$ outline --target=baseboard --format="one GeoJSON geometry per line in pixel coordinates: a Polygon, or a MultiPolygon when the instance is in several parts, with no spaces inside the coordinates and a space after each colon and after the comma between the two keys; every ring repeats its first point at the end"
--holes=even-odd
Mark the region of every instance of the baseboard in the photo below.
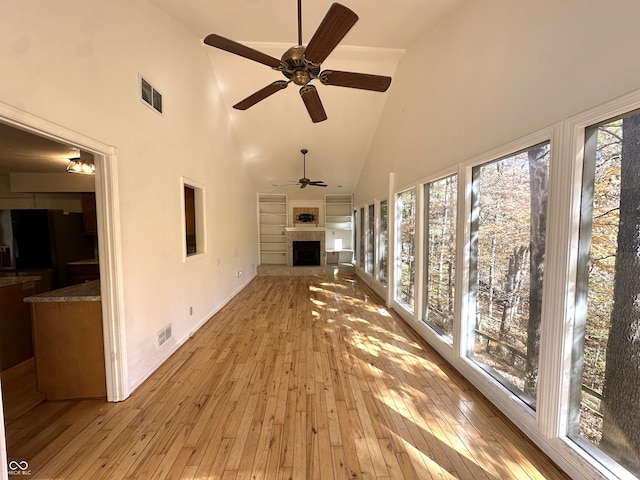
{"type": "Polygon", "coordinates": [[[169,346],[156,362],[149,367],[142,375],[129,385],[129,397],[139,387],[165,362],[181,347],[203,326],[216,314],[222,309],[250,283],[256,276],[255,272],[244,282],[217,306],[211,311],[205,315],[201,319],[188,334],[177,340],[174,344],[169,346]]]}

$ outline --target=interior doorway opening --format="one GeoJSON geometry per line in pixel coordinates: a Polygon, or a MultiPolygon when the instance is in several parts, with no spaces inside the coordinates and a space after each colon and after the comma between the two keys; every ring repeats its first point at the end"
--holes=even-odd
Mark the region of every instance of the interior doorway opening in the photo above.
{"type": "MultiPolygon", "coordinates": [[[[106,384],[106,400],[111,402],[125,400],[129,394],[126,370],[126,356],[123,317],[122,273],[120,266],[120,228],[119,205],[117,194],[117,152],[115,148],[5,104],[0,103],[0,122],[15,128],[52,141],[62,143],[93,154],[96,168],[95,185],[97,236],[99,252],[101,312],[103,325],[104,357],[106,384]]],[[[5,428],[0,430],[0,455],[7,459],[5,428]]],[[[5,423],[4,410],[0,404],[0,420],[5,423]]],[[[6,464],[1,462],[0,474],[6,471],[6,464]]],[[[3,387],[0,381],[0,395],[3,387]]]]}

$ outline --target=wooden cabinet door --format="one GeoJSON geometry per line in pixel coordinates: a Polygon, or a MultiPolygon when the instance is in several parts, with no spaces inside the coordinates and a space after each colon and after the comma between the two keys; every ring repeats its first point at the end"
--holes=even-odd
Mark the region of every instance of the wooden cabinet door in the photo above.
{"type": "Polygon", "coordinates": [[[97,223],[96,204],[95,193],[91,192],[82,194],[83,227],[84,235],[97,235],[97,223]]]}

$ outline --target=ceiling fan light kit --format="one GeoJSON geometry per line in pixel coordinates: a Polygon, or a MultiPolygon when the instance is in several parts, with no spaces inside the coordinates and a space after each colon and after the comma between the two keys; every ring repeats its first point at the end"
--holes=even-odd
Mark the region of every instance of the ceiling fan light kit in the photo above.
{"type": "Polygon", "coordinates": [[[204,40],[205,44],[266,65],[282,73],[288,79],[276,81],[237,103],[233,108],[244,111],[249,108],[288,86],[291,82],[302,87],[300,94],[313,123],[324,121],[327,117],[318,93],[311,81],[318,80],[322,85],[336,86],[383,92],[390,87],[391,77],[377,75],[327,70],[321,71],[321,64],[337,46],[358,20],[358,16],[348,8],[338,3],[332,4],[306,47],[302,43],[302,35],[301,0],[298,0],[298,45],[289,48],[282,56],[281,60],[216,34],[210,34],[204,40]]]}

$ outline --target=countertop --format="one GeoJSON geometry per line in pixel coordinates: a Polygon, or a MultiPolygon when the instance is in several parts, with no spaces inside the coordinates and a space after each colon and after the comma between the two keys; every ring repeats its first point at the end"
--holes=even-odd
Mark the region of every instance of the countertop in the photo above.
{"type": "Polygon", "coordinates": [[[16,285],[33,282],[43,279],[41,276],[10,276],[8,277],[0,277],[0,287],[16,285]]]}
{"type": "Polygon", "coordinates": [[[95,259],[90,259],[75,261],[70,262],[66,265],[88,265],[99,264],[98,259],[93,258],[95,259]]]}
{"type": "Polygon", "coordinates": [[[25,298],[24,302],[32,303],[41,302],[66,302],[101,301],[100,284],[100,280],[95,280],[39,294],[25,298]]]}

